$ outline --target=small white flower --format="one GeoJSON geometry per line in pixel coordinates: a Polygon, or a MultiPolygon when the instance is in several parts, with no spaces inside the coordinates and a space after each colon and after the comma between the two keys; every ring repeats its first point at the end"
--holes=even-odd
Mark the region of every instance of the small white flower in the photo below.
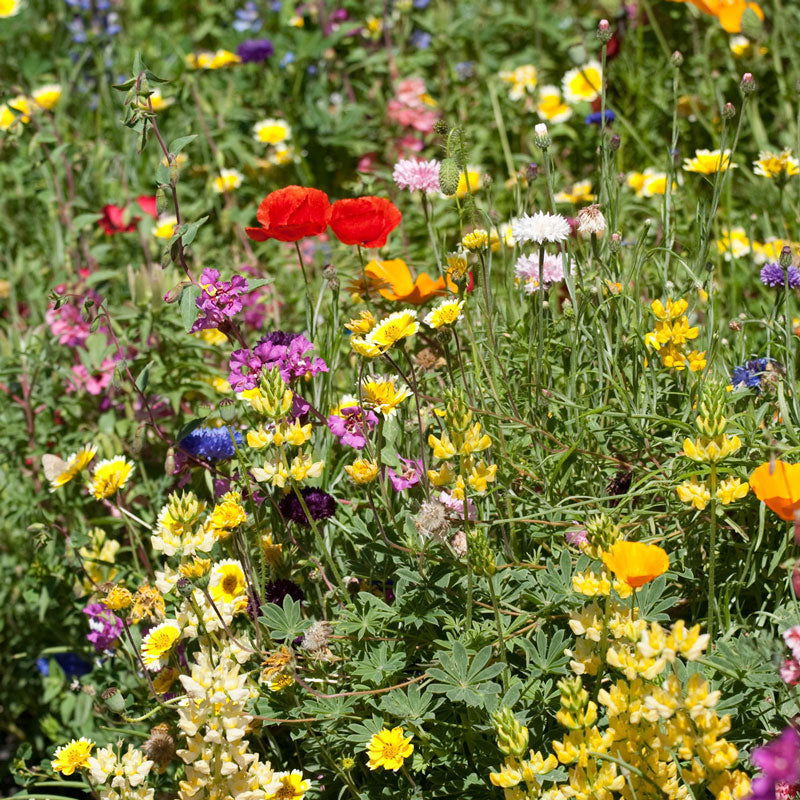
{"type": "Polygon", "coordinates": [[[560,215],[543,212],[537,212],[532,215],[525,215],[512,221],[512,232],[514,239],[518,242],[535,242],[539,244],[547,242],[558,243],[568,238],[570,234],[570,226],[566,218],[560,215]]]}

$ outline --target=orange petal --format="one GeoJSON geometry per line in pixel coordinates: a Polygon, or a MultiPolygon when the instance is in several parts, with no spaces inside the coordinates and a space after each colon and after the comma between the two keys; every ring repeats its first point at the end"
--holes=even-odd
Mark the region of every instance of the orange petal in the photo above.
{"type": "Polygon", "coordinates": [[[400,259],[395,259],[384,261],[370,261],[365,268],[365,273],[386,288],[380,289],[380,295],[389,300],[398,300],[412,292],[414,287],[410,271],[404,260],[400,259]]]}

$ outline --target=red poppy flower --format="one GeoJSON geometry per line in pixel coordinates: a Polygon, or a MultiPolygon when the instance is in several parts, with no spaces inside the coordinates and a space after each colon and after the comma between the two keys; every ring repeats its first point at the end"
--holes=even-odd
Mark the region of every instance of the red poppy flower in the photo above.
{"type": "Polygon", "coordinates": [[[99,223],[107,235],[130,232],[135,230],[137,219],[132,219],[126,226],[125,221],[125,208],[111,204],[102,207],[102,216],[99,223]]]}
{"type": "Polygon", "coordinates": [[[289,186],[268,194],[260,203],[256,215],[261,227],[249,227],[245,229],[248,237],[256,241],[264,241],[271,239],[287,242],[295,242],[305,237],[319,235],[327,229],[331,214],[331,206],[325,193],[317,189],[294,186],[289,186]]]}
{"type": "Polygon", "coordinates": [[[387,199],[371,196],[340,200],[333,203],[330,225],[337,238],[343,243],[349,245],[361,245],[368,248],[377,248],[385,245],[388,234],[401,223],[402,215],[398,208],[387,199]]]}
{"type": "Polygon", "coordinates": [[[158,217],[157,209],[157,203],[156,196],[149,196],[141,195],[136,198],[136,201],[143,213],[155,219],[158,217]]]}

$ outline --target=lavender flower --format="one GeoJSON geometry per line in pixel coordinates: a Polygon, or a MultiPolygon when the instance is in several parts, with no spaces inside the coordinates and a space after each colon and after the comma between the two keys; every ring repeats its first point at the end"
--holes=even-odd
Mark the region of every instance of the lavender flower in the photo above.
{"type": "Polygon", "coordinates": [[[257,32],[262,26],[262,22],[260,18],[256,3],[252,0],[248,0],[245,4],[243,8],[237,9],[235,13],[235,19],[232,24],[233,28],[240,33],[247,32],[257,32]]]}
{"type": "Polygon", "coordinates": [[[273,55],[274,51],[274,47],[270,39],[248,39],[239,44],[236,51],[243,63],[259,63],[265,61],[273,55]]]}
{"type": "MultiPolygon", "coordinates": [[[[311,516],[314,521],[319,521],[333,516],[336,509],[336,503],[333,497],[322,490],[314,488],[302,488],[301,494],[311,516]]],[[[303,526],[308,526],[309,524],[306,514],[296,494],[290,493],[283,497],[279,504],[279,509],[285,518],[303,526]]]]}
{"type": "Polygon", "coordinates": [[[87,635],[87,639],[94,647],[97,652],[104,652],[112,649],[123,630],[122,620],[101,603],[91,603],[82,610],[88,617],[90,631],[87,635]]]}
{"type": "Polygon", "coordinates": [[[220,275],[219,270],[211,269],[204,269],[200,278],[201,293],[196,300],[197,308],[203,313],[197,319],[191,328],[191,332],[218,327],[242,310],[243,306],[242,296],[248,289],[248,281],[240,275],[234,275],[230,281],[219,281],[220,275]]]}
{"type": "Polygon", "coordinates": [[[416,460],[399,457],[404,466],[399,472],[391,468],[387,468],[387,474],[391,483],[395,490],[399,492],[417,485],[420,481],[423,473],[423,464],[421,460],[416,460]]]}
{"type": "Polygon", "coordinates": [[[788,727],[776,738],[767,744],[754,750],[751,755],[752,763],[761,770],[761,774],[752,779],[750,797],[754,800],[775,800],[778,783],[796,784],[800,779],[800,735],[793,727],[788,727]]]}
{"type": "Polygon", "coordinates": [[[436,160],[427,161],[410,159],[401,159],[396,164],[393,170],[393,180],[399,188],[411,191],[421,191],[432,193],[439,191],[439,177],[440,163],[436,160]]]}
{"type": "Polygon", "coordinates": [[[410,37],[410,41],[413,46],[418,49],[427,49],[431,44],[433,36],[429,33],[415,28],[410,37]]]}
{"type": "Polygon", "coordinates": [[[181,448],[192,455],[210,460],[221,460],[231,458],[235,454],[234,439],[237,447],[243,444],[243,438],[241,433],[233,430],[229,425],[221,427],[197,427],[178,442],[181,448]]]}
{"type": "Polygon", "coordinates": [[[788,286],[793,289],[800,287],[800,269],[793,266],[789,266],[787,272],[778,262],[771,262],[764,265],[760,272],[760,280],[764,285],[772,288],[785,286],[788,280],[788,286]]]}
{"type": "Polygon", "coordinates": [[[340,444],[360,450],[364,448],[367,442],[366,434],[378,424],[378,417],[373,411],[361,408],[360,406],[355,405],[342,408],[335,414],[331,414],[328,418],[327,423],[330,430],[338,439],[340,444]]]}

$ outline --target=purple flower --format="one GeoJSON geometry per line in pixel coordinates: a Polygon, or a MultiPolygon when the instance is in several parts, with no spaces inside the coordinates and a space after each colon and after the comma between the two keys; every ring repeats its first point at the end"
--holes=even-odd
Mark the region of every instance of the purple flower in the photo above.
{"type": "Polygon", "coordinates": [[[240,275],[234,275],[230,281],[219,281],[220,273],[214,269],[204,269],[200,278],[201,293],[196,300],[197,308],[204,314],[197,319],[192,327],[190,332],[195,332],[206,329],[217,328],[229,318],[234,316],[243,309],[242,295],[248,290],[248,281],[240,275]]]}
{"type": "Polygon", "coordinates": [[[775,800],[777,784],[781,782],[785,783],[794,784],[800,781],[800,735],[793,727],[788,727],[776,738],[765,745],[754,750],[751,755],[751,760],[755,766],[761,770],[761,774],[753,779],[751,783],[751,799],[756,800],[775,800]]]}
{"type": "Polygon", "coordinates": [[[245,4],[243,8],[235,10],[235,19],[231,26],[238,32],[257,32],[262,26],[262,22],[259,16],[258,8],[253,0],[249,0],[245,4]]]}
{"type": "MultiPolygon", "coordinates": [[[[603,112],[599,111],[595,111],[587,115],[584,120],[586,125],[599,124],[603,121],[603,112]]],[[[610,109],[606,109],[604,113],[606,123],[612,122],[615,120],[616,116],[614,111],[610,109]]]]}
{"type": "MultiPolygon", "coordinates": [[[[464,505],[464,501],[452,495],[450,492],[443,490],[439,495],[438,499],[444,505],[447,518],[454,522],[463,522],[465,518],[464,505]]],[[[467,519],[473,521],[477,520],[477,508],[473,500],[467,498],[467,519]]]]}
{"type": "Polygon", "coordinates": [[[101,603],[91,603],[82,610],[88,617],[90,631],[87,635],[87,639],[94,647],[97,652],[104,652],[113,648],[123,629],[122,620],[101,603]]]}
{"type": "Polygon", "coordinates": [[[579,547],[583,544],[588,542],[588,532],[584,529],[572,529],[566,531],[564,535],[568,545],[575,547],[579,547]]]}
{"type": "Polygon", "coordinates": [[[388,468],[387,473],[390,481],[395,490],[399,492],[412,487],[420,482],[423,472],[423,464],[421,460],[415,460],[399,457],[399,461],[403,462],[404,467],[398,472],[392,468],[388,468]]]}
{"type": "MultiPolygon", "coordinates": [[[[302,488],[301,494],[311,516],[314,521],[319,521],[333,516],[336,509],[336,503],[333,497],[322,490],[314,488],[302,488]]],[[[300,525],[308,526],[309,524],[306,514],[296,494],[292,492],[283,497],[279,504],[279,509],[285,518],[300,525]]]]}
{"type": "Polygon", "coordinates": [[[305,598],[304,593],[300,586],[288,579],[282,578],[266,582],[264,589],[264,601],[282,606],[284,598],[288,596],[298,602],[302,602],[305,598]]]}
{"type": "Polygon", "coordinates": [[[782,287],[788,282],[789,288],[796,288],[800,287],[800,270],[794,266],[790,266],[786,272],[780,264],[776,262],[771,262],[764,265],[760,272],[760,280],[766,286],[774,288],[777,287],[782,287]]]}
{"type": "Polygon", "coordinates": [[[328,418],[327,423],[330,430],[338,439],[340,444],[360,450],[364,448],[367,442],[366,435],[378,424],[378,417],[373,411],[361,408],[357,405],[341,408],[337,414],[331,414],[328,418]]]}
{"type": "Polygon", "coordinates": [[[237,53],[244,63],[257,63],[265,61],[273,55],[274,51],[274,47],[272,43],[269,39],[248,39],[237,46],[237,53]]]}

